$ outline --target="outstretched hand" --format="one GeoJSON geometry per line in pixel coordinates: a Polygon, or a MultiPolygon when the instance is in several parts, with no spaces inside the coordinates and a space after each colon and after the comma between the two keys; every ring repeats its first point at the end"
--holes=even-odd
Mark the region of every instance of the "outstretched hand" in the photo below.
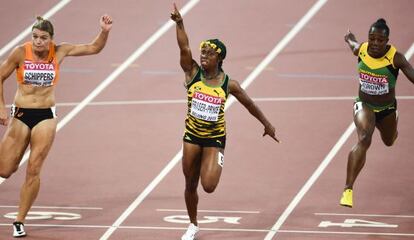
{"type": "Polygon", "coordinates": [[[355,35],[348,29],[348,30],[344,37],[345,42],[349,43],[349,41],[353,42],[357,42],[355,35]]]}
{"type": "Polygon", "coordinates": [[[111,17],[110,16],[105,14],[106,15],[103,15],[100,19],[100,25],[103,31],[109,32],[111,30],[113,21],[111,17]]]}
{"type": "Polygon", "coordinates": [[[275,128],[270,124],[268,125],[266,125],[264,130],[263,137],[267,135],[268,135],[272,138],[277,142],[280,143],[280,142],[276,137],[275,132],[275,128]]]}
{"type": "Polygon", "coordinates": [[[183,20],[181,15],[177,8],[176,4],[174,2],[173,6],[174,10],[173,8],[173,12],[171,12],[171,16],[170,17],[173,21],[177,23],[182,22],[182,20],[183,20]]]}

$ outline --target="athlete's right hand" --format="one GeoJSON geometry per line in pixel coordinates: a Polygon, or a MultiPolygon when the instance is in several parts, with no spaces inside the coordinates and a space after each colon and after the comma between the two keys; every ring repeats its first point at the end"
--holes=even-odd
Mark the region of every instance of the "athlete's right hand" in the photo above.
{"type": "Polygon", "coordinates": [[[0,124],[3,125],[7,126],[9,121],[9,117],[7,109],[3,106],[4,107],[0,107],[0,124]]]}
{"type": "Polygon", "coordinates": [[[348,30],[344,37],[345,42],[349,43],[350,41],[353,42],[357,42],[355,35],[348,29],[348,30]]]}
{"type": "Polygon", "coordinates": [[[179,23],[183,21],[182,17],[177,8],[176,4],[174,2],[173,6],[174,8],[172,13],[171,11],[171,15],[170,17],[174,22],[179,23]]]}

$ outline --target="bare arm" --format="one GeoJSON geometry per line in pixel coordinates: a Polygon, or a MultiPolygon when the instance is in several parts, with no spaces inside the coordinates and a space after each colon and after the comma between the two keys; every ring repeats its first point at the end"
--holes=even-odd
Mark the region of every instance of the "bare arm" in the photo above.
{"type": "Polygon", "coordinates": [[[251,114],[263,124],[264,128],[264,132],[263,136],[268,135],[274,139],[275,141],[279,142],[275,135],[275,129],[273,126],[267,119],[260,109],[247,94],[237,81],[233,80],[230,80],[229,85],[229,91],[251,114]]]}
{"type": "Polygon", "coordinates": [[[185,31],[182,17],[177,8],[175,2],[174,4],[174,9],[172,13],[171,14],[171,18],[175,23],[176,21],[176,30],[177,40],[180,51],[180,64],[183,70],[186,74],[186,81],[190,80],[194,76],[196,72],[197,66],[194,60],[193,61],[191,50],[189,46],[189,42],[188,37],[185,31]]]}
{"type": "Polygon", "coordinates": [[[398,52],[397,52],[394,57],[394,66],[401,69],[402,71],[409,80],[413,83],[414,83],[414,70],[412,66],[407,60],[404,55],[398,52]]]}
{"type": "Polygon", "coordinates": [[[96,54],[100,52],[104,47],[106,43],[108,38],[109,32],[112,26],[112,20],[110,16],[104,14],[100,20],[101,32],[97,36],[91,43],[87,44],[75,44],[63,43],[58,46],[58,54],[61,55],[59,61],[62,61],[65,56],[80,56],[96,54]]]}
{"type": "Polygon", "coordinates": [[[349,43],[348,44],[348,45],[355,56],[358,56],[358,52],[359,52],[360,45],[357,41],[353,33],[348,30],[347,34],[344,37],[345,42],[349,43]]]}
{"type": "Polygon", "coordinates": [[[18,66],[21,59],[24,58],[24,47],[22,46],[18,46],[12,51],[8,57],[0,66],[0,124],[3,125],[7,125],[8,123],[8,117],[7,110],[6,110],[4,97],[3,90],[3,84],[4,82],[12,73],[18,66]]]}

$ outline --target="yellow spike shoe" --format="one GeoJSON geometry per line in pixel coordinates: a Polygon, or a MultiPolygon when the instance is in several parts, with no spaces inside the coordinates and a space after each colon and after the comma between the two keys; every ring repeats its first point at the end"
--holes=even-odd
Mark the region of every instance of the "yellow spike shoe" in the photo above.
{"type": "Polygon", "coordinates": [[[340,201],[340,205],[343,206],[352,208],[353,204],[353,193],[352,189],[345,189],[342,195],[342,197],[340,201]]]}

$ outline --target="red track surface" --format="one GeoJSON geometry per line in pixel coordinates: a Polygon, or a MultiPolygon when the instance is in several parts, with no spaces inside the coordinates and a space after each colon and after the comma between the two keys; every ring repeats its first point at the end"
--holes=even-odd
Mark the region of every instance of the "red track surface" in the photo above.
{"type": "MultiPolygon", "coordinates": [[[[287,46],[255,80],[247,90],[277,128],[282,144],[276,144],[269,138],[261,138],[262,127],[237,103],[227,111],[228,141],[225,157],[225,166],[219,187],[212,196],[200,192],[200,210],[199,217],[202,230],[199,239],[263,239],[350,124],[352,120],[352,99],[338,100],[301,100],[294,97],[350,97],[357,94],[356,61],[343,41],[343,35],[349,27],[360,41],[365,41],[369,25],[380,17],[385,17],[391,29],[391,41],[404,54],[413,43],[414,31],[410,20],[414,2],[409,0],[385,1],[346,1],[332,0],[327,2],[287,46]],[[211,216],[238,217],[237,224],[214,220],[211,216]],[[283,98],[288,99],[263,101],[259,98],[283,98]],[[213,223],[201,223],[209,217],[213,223]]],[[[93,101],[116,101],[113,105],[89,105],[60,130],[43,169],[41,191],[32,211],[80,214],[82,218],[74,220],[27,220],[28,239],[99,239],[180,150],[186,103],[121,104],[117,101],[184,100],[183,75],[179,66],[174,27],[171,28],[93,101]]],[[[414,86],[400,73],[397,90],[398,96],[412,96],[399,101],[399,138],[395,146],[386,148],[376,132],[368,156],[367,165],[356,182],[354,209],[341,208],[338,203],[344,182],[347,154],[356,140],[355,133],[351,136],[285,221],[273,239],[414,239],[414,200],[412,147],[414,143],[413,107],[414,86]],[[317,227],[323,222],[345,223],[349,218],[383,223],[349,227],[340,226],[317,227]]],[[[65,59],[57,92],[58,103],[79,103],[101,82],[168,20],[173,3],[166,1],[85,1],[73,0],[51,18],[55,25],[57,42],[66,41],[76,43],[89,41],[99,32],[98,17],[107,12],[114,18],[114,26],[106,48],[97,56],[65,59]]],[[[199,2],[184,18],[194,57],[198,58],[198,43],[205,38],[220,37],[227,45],[229,54],[223,69],[241,83],[308,10],[315,1],[277,1],[273,0],[251,1],[210,0],[199,2]]],[[[166,221],[165,216],[186,215],[183,196],[184,180],[179,162],[108,239],[179,239],[187,224],[166,221]]],[[[16,0],[2,4],[0,20],[4,25],[0,39],[2,47],[32,22],[34,16],[42,14],[52,7],[57,1],[38,1],[16,0]]],[[[0,239],[11,239],[10,219],[2,216],[15,211],[26,167],[22,166],[17,173],[0,185],[0,239]]],[[[5,86],[7,103],[11,103],[16,81],[11,76],[5,86]]],[[[59,116],[62,120],[74,105],[58,107],[59,116]]],[[[177,1],[177,6],[183,6],[186,1],[177,1]]]]}

